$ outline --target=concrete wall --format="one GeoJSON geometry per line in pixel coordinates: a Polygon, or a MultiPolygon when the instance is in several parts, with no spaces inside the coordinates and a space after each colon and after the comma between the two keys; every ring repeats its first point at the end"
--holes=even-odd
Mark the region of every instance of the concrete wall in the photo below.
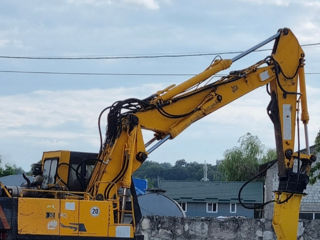
{"type": "MultiPolygon", "coordinates": [[[[156,217],[144,217],[137,228],[138,234],[143,234],[146,240],[212,240],[273,240],[275,237],[270,220],[262,219],[229,218],[224,219],[210,218],[186,218],[164,217],[154,216],[156,217]]],[[[299,223],[299,227],[298,240],[315,240],[320,239],[320,220],[315,220],[311,221],[305,220],[299,223]]]]}
{"type": "MultiPolygon", "coordinates": [[[[255,217],[254,216],[254,210],[243,208],[240,204],[236,204],[236,213],[230,213],[230,203],[217,203],[218,205],[218,211],[216,212],[207,212],[207,209],[206,202],[187,202],[187,211],[185,212],[188,217],[208,217],[229,216],[243,216],[251,218],[255,217]]],[[[252,207],[252,204],[247,204],[252,207]]]]}

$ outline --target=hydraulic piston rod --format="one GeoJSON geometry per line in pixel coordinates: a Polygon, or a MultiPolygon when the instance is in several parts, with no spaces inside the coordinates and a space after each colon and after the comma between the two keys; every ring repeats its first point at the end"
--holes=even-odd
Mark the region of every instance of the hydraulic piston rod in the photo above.
{"type": "Polygon", "coordinates": [[[272,36],[260,43],[252,47],[246,51],[238,55],[233,58],[232,57],[232,62],[234,62],[245,56],[261,47],[274,40],[279,37],[281,32],[278,32],[278,33],[272,36]]]}
{"type": "Polygon", "coordinates": [[[159,141],[148,150],[147,149],[148,154],[149,154],[159,147],[161,145],[171,137],[169,134],[167,135],[162,139],[159,141]]]}

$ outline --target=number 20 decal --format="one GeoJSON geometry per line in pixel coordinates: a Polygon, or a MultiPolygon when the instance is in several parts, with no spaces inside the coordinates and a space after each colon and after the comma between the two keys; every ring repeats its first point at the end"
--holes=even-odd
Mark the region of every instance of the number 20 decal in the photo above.
{"type": "Polygon", "coordinates": [[[99,216],[100,212],[100,211],[99,207],[94,206],[94,207],[91,208],[90,211],[91,216],[95,217],[99,216]]]}

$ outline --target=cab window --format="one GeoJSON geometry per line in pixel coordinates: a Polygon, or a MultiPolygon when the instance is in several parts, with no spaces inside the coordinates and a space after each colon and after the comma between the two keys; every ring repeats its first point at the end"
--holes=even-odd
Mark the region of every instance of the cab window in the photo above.
{"type": "Polygon", "coordinates": [[[58,158],[53,158],[55,159],[45,159],[44,163],[43,174],[43,178],[44,178],[43,182],[43,186],[47,186],[49,184],[54,184],[55,182],[55,178],[57,170],[58,158]]]}

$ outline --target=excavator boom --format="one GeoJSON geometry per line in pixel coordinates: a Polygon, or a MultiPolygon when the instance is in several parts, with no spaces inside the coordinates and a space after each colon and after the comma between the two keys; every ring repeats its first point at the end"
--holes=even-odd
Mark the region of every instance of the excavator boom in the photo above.
{"type": "Polygon", "coordinates": [[[17,202],[18,234],[20,238],[37,235],[56,236],[103,237],[110,239],[137,239],[142,236],[135,236],[135,228],[139,218],[139,212],[131,176],[143,163],[152,152],[169,139],[173,139],[195,122],[215,112],[239,98],[260,87],[266,85],[271,99],[266,112],[274,124],[279,174],[279,187],[276,193],[273,224],[278,239],[296,239],[300,201],[307,184],[310,165],[314,159],[309,153],[302,156],[299,152],[295,153],[295,129],[298,109],[302,110],[301,119],[305,127],[307,149],[309,148],[307,126],[309,119],[307,105],[306,87],[304,75],[304,53],[297,39],[289,29],[283,28],[266,40],[231,59],[216,58],[203,72],[178,85],[172,85],[144,99],[132,98],[116,102],[102,111],[99,117],[99,127],[102,114],[108,110],[108,121],[104,141],[100,130],[101,144],[99,154],[89,154],[61,151],[45,153],[37,169],[38,180],[19,190],[19,194],[12,194],[2,185],[3,195],[17,202]],[[233,71],[214,82],[206,82],[215,74],[229,68],[237,61],[273,40],[274,45],[271,55],[244,69],[233,71]],[[39,217],[39,221],[46,221],[48,228],[38,228],[30,221],[37,216],[47,216],[47,220],[39,217]],[[142,129],[153,131],[155,137],[145,144],[142,129]],[[295,161],[301,162],[295,170],[295,161]],[[35,201],[39,207],[34,207],[35,201]]]}

